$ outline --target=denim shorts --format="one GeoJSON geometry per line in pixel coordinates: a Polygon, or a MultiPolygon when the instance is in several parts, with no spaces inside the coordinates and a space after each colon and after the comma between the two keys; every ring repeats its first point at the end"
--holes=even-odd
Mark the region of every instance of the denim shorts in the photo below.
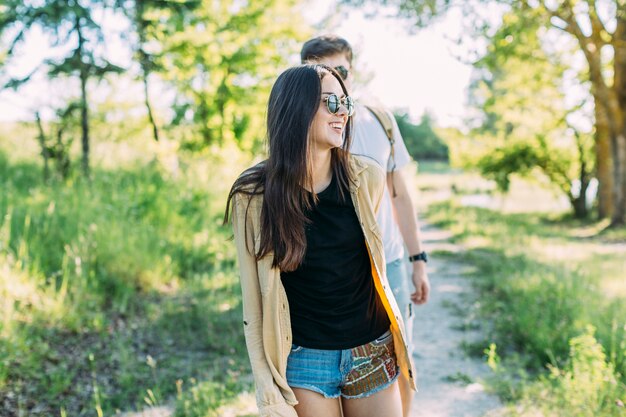
{"type": "Polygon", "coordinates": [[[414,318],[413,305],[410,299],[411,292],[410,289],[412,284],[409,270],[406,263],[400,258],[386,264],[387,277],[389,282],[390,287],[394,295],[402,316],[405,327],[406,341],[409,356],[412,357],[413,351],[413,320],[414,318]]]}
{"type": "Polygon", "coordinates": [[[288,358],[287,369],[287,380],[290,387],[307,389],[321,394],[328,398],[336,398],[340,396],[347,398],[361,398],[369,396],[390,386],[396,379],[399,373],[395,353],[392,333],[388,331],[373,341],[351,349],[339,350],[325,350],[308,348],[293,345],[288,358]]]}

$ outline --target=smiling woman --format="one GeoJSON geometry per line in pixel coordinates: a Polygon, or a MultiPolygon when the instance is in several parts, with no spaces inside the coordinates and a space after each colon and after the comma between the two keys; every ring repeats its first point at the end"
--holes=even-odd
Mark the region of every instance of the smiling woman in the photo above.
{"type": "MultiPolygon", "coordinates": [[[[349,118],[354,112],[354,104],[352,98],[345,94],[340,83],[336,77],[326,76],[321,80],[322,96],[322,102],[319,110],[316,114],[311,127],[312,148],[315,164],[317,161],[318,152],[322,152],[321,156],[330,149],[341,147],[344,140],[343,131],[349,118]],[[324,107],[325,102],[325,111],[320,108],[324,107]]],[[[329,181],[324,185],[328,185],[329,181]]]]}
{"type": "Polygon", "coordinates": [[[279,76],[270,94],[268,113],[269,159],[244,172],[233,185],[227,202],[226,221],[231,213],[240,267],[245,337],[256,384],[258,404],[261,416],[397,416],[402,414],[397,379],[400,371],[412,377],[413,371],[405,342],[404,328],[395,300],[387,283],[382,242],[375,217],[382,198],[384,175],[379,165],[349,154],[354,105],[339,74],[330,67],[322,65],[305,65],[287,70],[279,76]]]}

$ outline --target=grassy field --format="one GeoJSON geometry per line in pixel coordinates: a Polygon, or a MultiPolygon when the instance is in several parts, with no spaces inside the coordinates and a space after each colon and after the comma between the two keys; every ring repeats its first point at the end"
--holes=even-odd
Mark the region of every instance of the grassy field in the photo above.
{"type": "Polygon", "coordinates": [[[546,207],[560,205],[558,197],[537,185],[516,181],[512,195],[495,197],[490,184],[472,175],[441,171],[426,165],[418,179],[420,194],[429,221],[453,232],[454,240],[467,249],[460,253],[439,253],[477,267],[471,278],[479,293],[476,306],[487,327],[487,338],[481,343],[466,347],[469,351],[487,358],[494,371],[493,388],[512,405],[508,416],[620,416],[626,413],[626,289],[626,229],[606,230],[606,222],[574,221],[564,212],[537,210],[537,199],[546,207]],[[515,209],[497,211],[468,204],[467,195],[482,195],[484,201],[499,199],[498,204],[515,209]],[[440,194],[446,189],[451,190],[444,199],[440,194]]]}
{"type": "MultiPolygon", "coordinates": [[[[243,390],[250,389],[250,371],[242,335],[240,297],[230,227],[221,226],[225,192],[243,163],[240,153],[224,151],[182,157],[175,173],[170,171],[155,157],[159,152],[144,148],[131,149],[137,156],[114,170],[101,163],[94,170],[91,183],[76,175],[64,182],[58,179],[43,183],[39,161],[32,155],[20,154],[8,146],[0,151],[0,379],[0,416],[99,416],[175,401],[180,415],[203,416],[243,390]]],[[[130,149],[119,150],[127,155],[130,149]]]]}

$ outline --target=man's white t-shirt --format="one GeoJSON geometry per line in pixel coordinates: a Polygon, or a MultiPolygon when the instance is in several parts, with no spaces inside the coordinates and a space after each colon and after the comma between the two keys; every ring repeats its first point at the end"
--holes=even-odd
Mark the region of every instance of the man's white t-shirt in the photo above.
{"type": "MultiPolygon", "coordinates": [[[[394,149],[394,159],[390,160],[391,145],[383,127],[375,116],[364,105],[357,105],[353,120],[353,137],[350,152],[354,154],[362,155],[372,158],[382,166],[388,172],[392,172],[394,160],[396,171],[410,163],[411,159],[403,140],[396,122],[392,114],[387,111],[393,123],[394,149]]],[[[377,216],[377,220],[383,239],[386,262],[389,263],[403,257],[404,253],[403,239],[394,218],[391,200],[390,190],[385,186],[383,198],[377,216]]]]}

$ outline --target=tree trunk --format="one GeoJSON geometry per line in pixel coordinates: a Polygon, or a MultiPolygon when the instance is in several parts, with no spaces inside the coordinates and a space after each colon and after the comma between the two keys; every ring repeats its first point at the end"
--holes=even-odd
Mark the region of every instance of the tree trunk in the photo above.
{"type": "Polygon", "coordinates": [[[595,103],[595,131],[594,135],[596,163],[596,176],[598,180],[598,218],[606,218],[611,216],[613,207],[613,167],[610,144],[610,134],[606,110],[601,109],[600,100],[596,98],[595,103]]]}
{"type": "Polygon", "coordinates": [[[81,110],[82,143],[82,166],[85,177],[89,178],[90,174],[89,158],[90,150],[89,130],[88,113],[88,106],[86,86],[87,82],[87,77],[84,70],[81,70],[81,110]]]}
{"type": "Polygon", "coordinates": [[[589,214],[589,211],[587,205],[587,191],[591,177],[587,164],[588,157],[585,153],[585,149],[583,136],[575,128],[574,131],[578,153],[579,167],[579,172],[580,190],[577,198],[573,198],[570,190],[570,198],[574,211],[575,217],[580,219],[587,218],[589,214]]]}
{"type": "Polygon", "coordinates": [[[143,71],[143,77],[142,75],[144,88],[145,105],[147,110],[149,121],[152,127],[154,140],[157,142],[159,141],[159,133],[157,125],[153,115],[149,97],[148,78],[149,74],[147,69],[144,68],[143,71]]]}
{"type": "Polygon", "coordinates": [[[46,144],[46,138],[40,116],[39,112],[36,112],[36,121],[38,128],[39,133],[38,140],[39,141],[42,153],[41,153],[44,160],[44,168],[43,175],[46,182],[49,180],[49,150],[46,144]]]}
{"type": "Polygon", "coordinates": [[[71,147],[72,140],[68,140],[68,142],[64,144],[63,141],[63,137],[65,130],[66,126],[62,121],[57,131],[57,136],[55,150],[56,148],[55,156],[57,171],[62,177],[63,179],[67,179],[69,175],[70,171],[70,162],[69,151],[71,147]]]}
{"type": "Polygon", "coordinates": [[[584,219],[588,217],[589,211],[587,205],[587,200],[586,195],[589,183],[589,177],[585,173],[585,168],[582,168],[580,174],[580,188],[578,197],[573,196],[570,189],[569,196],[570,203],[574,211],[575,218],[580,219],[584,219]]]}
{"type": "Polygon", "coordinates": [[[209,122],[210,113],[206,99],[202,93],[200,96],[200,101],[198,104],[195,117],[196,121],[200,123],[200,134],[205,145],[210,145],[213,141],[213,134],[210,127],[209,122]]]}
{"type": "MultiPolygon", "coordinates": [[[[584,219],[588,217],[588,211],[586,203],[586,199],[582,193],[579,197],[570,199],[570,202],[574,210],[574,214],[575,218],[580,219],[584,219]]],[[[581,187],[581,194],[583,191],[581,187]]]]}
{"type": "MultiPolygon", "coordinates": [[[[625,145],[622,133],[622,112],[619,105],[618,98],[613,88],[608,88],[601,70],[601,59],[600,54],[596,52],[592,53],[587,51],[585,54],[588,60],[590,72],[590,77],[596,110],[597,122],[601,124],[598,133],[608,132],[612,171],[611,199],[612,203],[611,216],[611,224],[617,225],[623,224],[626,211],[626,194],[622,193],[626,164],[626,149],[621,149],[625,145]],[[606,128],[602,125],[606,121],[606,128]]],[[[607,159],[601,161],[606,163],[607,159]]]]}
{"type": "Polygon", "coordinates": [[[137,33],[139,40],[139,44],[137,49],[137,53],[142,71],[142,79],[144,87],[144,96],[145,104],[148,115],[149,121],[152,127],[154,141],[159,142],[159,133],[150,102],[149,93],[148,80],[150,73],[149,55],[145,52],[144,47],[146,43],[146,27],[148,23],[144,19],[144,4],[143,0],[136,0],[134,3],[134,17],[137,33]]]}
{"type": "Polygon", "coordinates": [[[615,164],[615,174],[616,182],[614,185],[614,194],[616,197],[611,223],[614,226],[621,226],[626,224],[626,135],[623,131],[616,139],[616,154],[615,158],[619,160],[619,164],[615,164]]]}
{"type": "Polygon", "coordinates": [[[76,16],[76,28],[78,36],[78,53],[80,69],[81,97],[81,116],[82,138],[82,163],[83,173],[86,178],[90,177],[89,155],[90,151],[89,129],[88,110],[87,83],[88,79],[88,70],[86,65],[83,61],[83,49],[85,41],[82,34],[80,21],[80,17],[76,16]]]}
{"type": "Polygon", "coordinates": [[[614,140],[614,158],[617,162],[614,165],[615,177],[614,193],[617,197],[614,203],[614,211],[612,217],[612,225],[624,225],[626,222],[626,14],[622,9],[621,14],[618,6],[617,22],[613,40],[614,54],[614,79],[613,88],[616,98],[615,108],[614,114],[616,119],[615,123],[617,130],[614,140]]]}

